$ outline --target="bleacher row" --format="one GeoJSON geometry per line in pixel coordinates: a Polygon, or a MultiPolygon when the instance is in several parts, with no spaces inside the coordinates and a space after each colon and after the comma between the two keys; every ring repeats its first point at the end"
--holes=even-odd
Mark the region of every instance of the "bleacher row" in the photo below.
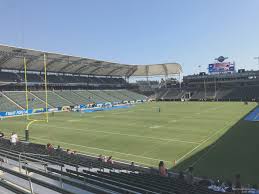
{"type": "Polygon", "coordinates": [[[186,97],[187,94],[190,95],[190,99],[192,100],[211,99],[224,100],[245,101],[249,101],[253,100],[255,101],[259,101],[259,86],[245,86],[241,87],[223,88],[216,89],[216,93],[214,88],[208,88],[207,87],[206,92],[204,88],[197,89],[189,88],[178,89],[174,88],[163,88],[159,90],[156,94],[156,98],[158,99],[167,100],[175,100],[180,99],[186,97]]]}
{"type": "MultiPolygon", "coordinates": [[[[48,83],[57,83],[61,84],[68,83],[73,83],[80,84],[78,83],[91,84],[114,84],[126,84],[126,82],[123,78],[97,77],[80,76],[68,75],[62,75],[48,74],[47,79],[48,83]]],[[[0,82],[12,82],[10,83],[24,82],[24,73],[6,72],[1,72],[0,70],[0,82]]],[[[43,83],[44,81],[44,74],[28,73],[27,74],[27,81],[33,83],[43,83]]]]}
{"type": "Polygon", "coordinates": [[[21,194],[34,193],[46,193],[50,194],[58,193],[71,194],[96,193],[100,194],[117,193],[143,193],[200,194],[208,194],[217,192],[209,190],[205,187],[198,184],[187,184],[184,180],[180,180],[176,177],[172,176],[168,177],[163,177],[159,176],[156,170],[151,170],[143,167],[114,161],[112,165],[97,160],[97,158],[78,154],[72,155],[64,151],[54,149],[50,150],[46,149],[44,145],[29,143],[24,143],[20,142],[16,145],[10,145],[9,140],[5,139],[0,139],[0,159],[1,163],[0,168],[1,174],[0,187],[0,191],[6,190],[6,193],[17,193],[21,194]]]}
{"type": "MultiPolygon", "coordinates": [[[[61,90],[55,91],[48,91],[48,107],[52,108],[54,107],[73,106],[81,104],[87,105],[85,104],[96,102],[94,103],[116,102],[131,101],[144,100],[147,98],[140,94],[127,90],[61,90]]],[[[0,112],[4,112],[17,110],[26,109],[26,96],[25,91],[4,91],[0,93],[0,112]]],[[[29,109],[34,108],[43,108],[46,106],[45,99],[45,91],[32,91],[28,93],[29,109]]]]}

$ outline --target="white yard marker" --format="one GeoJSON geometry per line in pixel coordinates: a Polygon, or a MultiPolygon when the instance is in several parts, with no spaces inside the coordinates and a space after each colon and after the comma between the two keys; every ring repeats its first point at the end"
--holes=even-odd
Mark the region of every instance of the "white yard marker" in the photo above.
{"type": "MultiPolygon", "coordinates": [[[[118,135],[131,137],[135,137],[139,138],[155,140],[160,141],[166,141],[177,142],[184,143],[195,144],[199,144],[199,142],[188,141],[176,139],[160,138],[145,136],[130,134],[121,133],[115,132],[102,131],[98,130],[90,129],[92,130],[87,129],[73,128],[74,131],[89,132],[94,132],[106,134],[113,135],[118,135]]],[[[53,126],[54,128],[67,129],[71,130],[71,128],[69,127],[64,127],[53,125],[48,124],[48,126],[53,126]]],[[[34,124],[41,127],[46,127],[46,125],[38,124],[34,124]]]]}
{"type": "Polygon", "coordinates": [[[68,120],[68,122],[76,122],[81,121],[79,119],[76,119],[72,120],[68,120]]]}
{"type": "Polygon", "coordinates": [[[160,128],[163,126],[155,125],[153,126],[148,127],[152,129],[160,128]]]}

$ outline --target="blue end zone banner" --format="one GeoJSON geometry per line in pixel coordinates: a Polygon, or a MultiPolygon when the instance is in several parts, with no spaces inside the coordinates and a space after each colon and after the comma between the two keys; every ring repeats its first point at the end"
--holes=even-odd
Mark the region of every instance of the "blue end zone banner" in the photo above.
{"type": "Polygon", "coordinates": [[[247,116],[246,116],[245,120],[248,121],[259,121],[259,107],[257,108],[253,111],[247,116]]]}
{"type": "Polygon", "coordinates": [[[222,73],[235,72],[235,64],[233,63],[227,62],[223,62],[221,63],[217,63],[209,64],[208,69],[209,73],[222,73]]]}

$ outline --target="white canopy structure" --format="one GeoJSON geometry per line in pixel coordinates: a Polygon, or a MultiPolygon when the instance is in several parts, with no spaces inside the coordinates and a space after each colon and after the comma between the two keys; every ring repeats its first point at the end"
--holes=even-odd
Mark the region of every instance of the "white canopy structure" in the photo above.
{"type": "Polygon", "coordinates": [[[133,65],[116,63],[74,56],[55,53],[34,50],[15,47],[12,46],[0,45],[0,69],[17,70],[23,70],[24,66],[23,59],[26,58],[27,64],[27,71],[35,71],[42,72],[44,68],[43,65],[43,57],[45,53],[47,60],[47,71],[50,72],[59,73],[80,74],[84,75],[107,76],[123,76],[127,77],[136,76],[151,76],[166,75],[164,76],[173,75],[177,75],[182,72],[182,68],[180,64],[176,63],[155,64],[147,65],[133,65]]]}

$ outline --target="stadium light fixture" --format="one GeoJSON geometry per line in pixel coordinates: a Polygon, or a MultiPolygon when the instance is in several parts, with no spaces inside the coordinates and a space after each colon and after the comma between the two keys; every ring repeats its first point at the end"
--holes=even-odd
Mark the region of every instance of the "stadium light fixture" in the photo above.
{"type": "Polygon", "coordinates": [[[253,58],[258,61],[258,67],[259,65],[259,56],[253,58]]]}

